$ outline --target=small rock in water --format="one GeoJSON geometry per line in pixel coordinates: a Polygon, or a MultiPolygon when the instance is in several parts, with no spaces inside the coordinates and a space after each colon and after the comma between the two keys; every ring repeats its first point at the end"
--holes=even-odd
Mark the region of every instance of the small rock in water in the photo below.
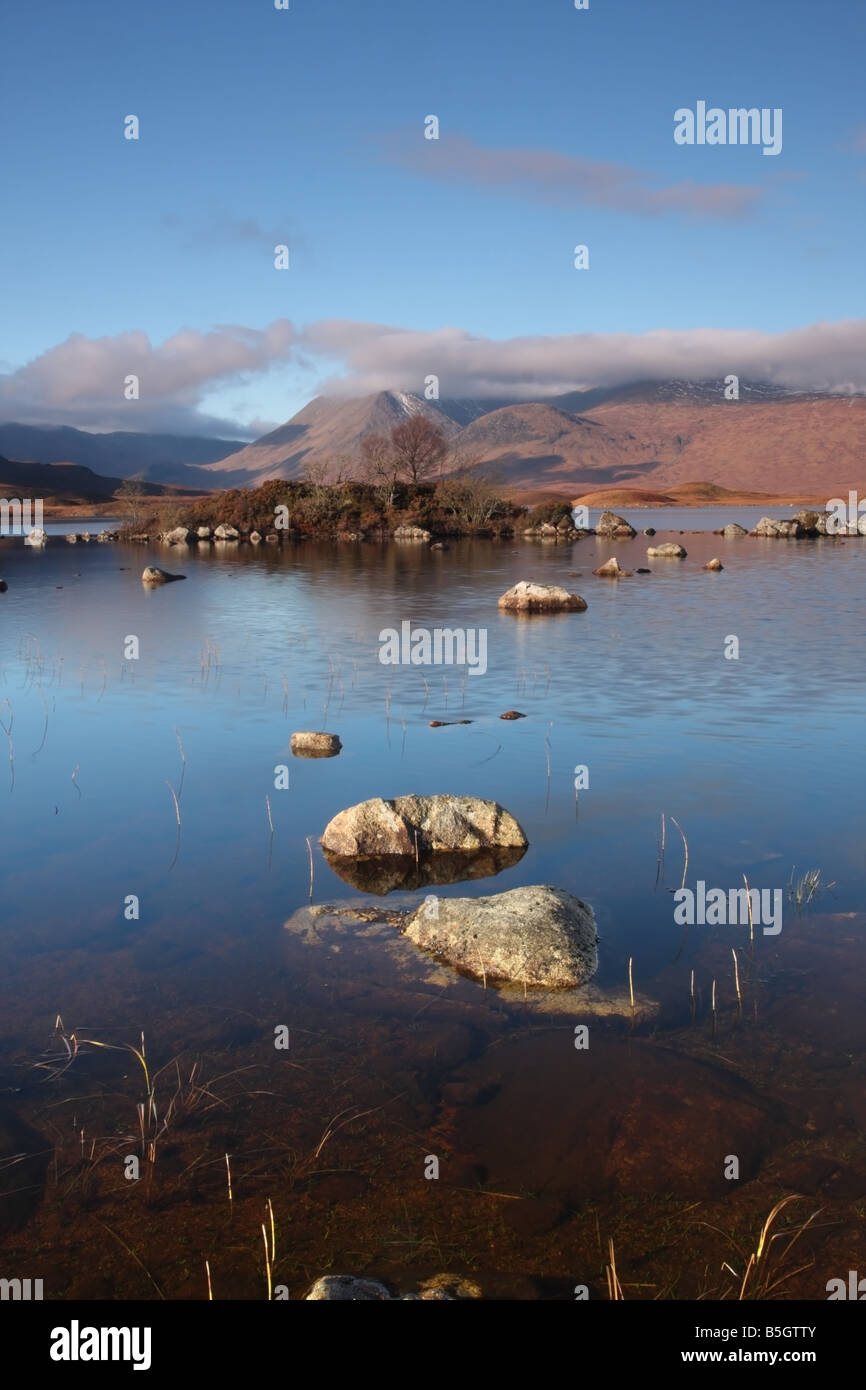
{"type": "Polygon", "coordinates": [[[593,572],[598,577],[612,578],[617,579],[621,577],[630,577],[630,572],[625,571],[619,566],[617,557],[612,557],[593,572]]]}
{"type": "Polygon", "coordinates": [[[641,574],[650,574],[651,570],[646,567],[639,567],[636,569],[636,573],[641,574]]]}
{"type": "Polygon", "coordinates": [[[653,527],[648,527],[643,529],[643,534],[647,536],[654,536],[656,533],[656,529],[653,527]]]}
{"type": "Polygon", "coordinates": [[[586,601],[579,595],[570,593],[560,586],[540,584],[528,581],[520,581],[499,598],[498,607],[506,611],[533,613],[564,611],[584,611],[587,607],[586,601]]]}
{"type": "Polygon", "coordinates": [[[503,720],[513,720],[525,718],[526,716],[522,713],[515,710],[509,710],[498,716],[503,720]]]}
{"type": "Polygon", "coordinates": [[[5,580],[0,580],[0,593],[7,591],[7,584],[5,580]]]}
{"type": "Polygon", "coordinates": [[[704,570],[713,571],[721,571],[724,567],[721,561],[717,557],[710,560],[703,566],[704,570]]]}
{"type": "Polygon", "coordinates": [[[147,585],[160,585],[176,581],[185,579],[186,575],[172,574],[164,571],[157,567],[147,566],[142,573],[142,582],[147,585]]]}
{"type": "Polygon", "coordinates": [[[341,750],[342,744],[338,735],[331,733],[319,731],[298,731],[291,735],[290,745],[293,755],[303,757],[329,757],[337,755],[341,750]]]}
{"type": "Polygon", "coordinates": [[[474,721],[467,719],[461,719],[459,720],[452,721],[430,720],[428,726],[432,728],[443,727],[457,725],[467,725],[472,723],[474,721]]]}
{"type": "Polygon", "coordinates": [[[686,558],[687,554],[686,550],[679,544],[668,542],[655,547],[648,547],[647,552],[648,557],[663,558],[686,558]]]}

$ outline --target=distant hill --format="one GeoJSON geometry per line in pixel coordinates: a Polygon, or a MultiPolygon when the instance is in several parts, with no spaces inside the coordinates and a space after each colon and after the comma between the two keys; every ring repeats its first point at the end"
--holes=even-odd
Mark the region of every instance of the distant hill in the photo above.
{"type": "Polygon", "coordinates": [[[421,412],[440,428],[451,446],[451,468],[466,460],[476,463],[511,494],[573,497],[616,489],[636,489],[658,498],[695,483],[727,489],[729,494],[823,500],[852,488],[866,492],[866,396],[789,391],[763,383],[741,382],[739,400],[725,401],[721,382],[669,380],[569,392],[543,401],[428,400],[409,392],[383,391],[351,400],[317,396],[286,422],[254,442],[120,432],[99,435],[73,429],[0,424],[0,454],[45,463],[75,463],[112,478],[139,477],[200,492],[301,477],[307,468],[321,470],[325,478],[358,476],[362,440],[371,432],[387,434],[393,426],[421,412]]]}
{"type": "MultiPolygon", "coordinates": [[[[111,505],[124,480],[118,477],[108,477],[76,464],[45,464],[15,461],[0,456],[0,497],[8,499],[41,499],[49,509],[72,508],[88,505],[111,505]]],[[[142,483],[141,488],[143,495],[156,497],[175,496],[180,498],[187,495],[185,490],[158,483],[142,483]]]]}
{"type": "Polygon", "coordinates": [[[203,470],[207,473],[228,475],[212,485],[248,485],[252,479],[259,482],[272,478],[299,478],[307,466],[328,465],[334,470],[342,465],[344,472],[357,466],[360,444],[365,435],[372,433],[388,434],[393,427],[415,414],[422,413],[438,426],[449,441],[454,441],[464,425],[489,408],[490,403],[427,401],[411,393],[384,391],[361,398],[340,401],[318,396],[279,428],[203,470]]]}
{"type": "Polygon", "coordinates": [[[339,465],[345,475],[357,470],[361,439],[371,431],[387,433],[393,424],[420,410],[440,426],[458,456],[476,459],[510,491],[523,494],[547,491],[570,496],[612,487],[637,487],[659,495],[699,479],[737,493],[823,497],[866,483],[866,397],[790,391],[763,383],[740,382],[740,399],[725,401],[721,382],[670,380],[572,392],[540,401],[429,402],[409,393],[387,391],[350,401],[318,397],[274,432],[202,469],[203,474],[221,475],[219,486],[248,485],[273,477],[300,477],[306,465],[339,465]]]}
{"type": "Polygon", "coordinates": [[[122,479],[135,475],[157,483],[171,483],[200,491],[216,485],[200,473],[200,466],[228,456],[232,451],[244,447],[241,441],[203,436],[181,436],[120,431],[98,434],[74,428],[3,423],[0,427],[0,456],[46,464],[77,464],[109,477],[122,479]]]}

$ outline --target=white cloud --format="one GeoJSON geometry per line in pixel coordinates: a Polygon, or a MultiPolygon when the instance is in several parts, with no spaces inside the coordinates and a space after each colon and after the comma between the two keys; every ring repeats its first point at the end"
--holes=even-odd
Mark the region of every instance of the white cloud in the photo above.
{"type": "Polygon", "coordinates": [[[237,421],[209,413],[219,392],[263,375],[278,363],[309,367],[311,359],[332,374],[319,382],[318,391],[345,398],[385,389],[400,389],[423,393],[426,376],[438,376],[441,396],[542,398],[580,387],[617,385],[636,380],[676,378],[719,379],[729,374],[797,389],[866,391],[866,320],[822,322],[775,334],[749,329],[660,329],[640,334],[590,333],[491,339],[454,327],[424,330],[344,320],[317,321],[300,330],[286,320],[276,320],[262,330],[229,324],[204,332],[184,328],[158,345],[138,331],[93,340],[77,333],[16,370],[0,376],[0,419],[32,423],[64,423],[86,428],[238,433],[237,421]],[[140,377],[140,400],[128,402],[123,397],[124,379],[131,374],[140,377]]]}

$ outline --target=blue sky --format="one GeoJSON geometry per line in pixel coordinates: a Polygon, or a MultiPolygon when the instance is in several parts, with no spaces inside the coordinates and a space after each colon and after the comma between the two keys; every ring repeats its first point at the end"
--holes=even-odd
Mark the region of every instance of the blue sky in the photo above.
{"type": "MultiPolygon", "coordinates": [[[[571,0],[293,0],[287,12],[264,0],[148,0],[148,4],[50,2],[7,9],[1,28],[7,64],[0,100],[4,153],[0,417],[132,428],[211,426],[219,419],[255,429],[290,417],[328,377],[343,376],[346,391],[393,383],[414,390],[440,365],[436,334],[451,328],[458,336],[442,359],[447,394],[505,384],[550,391],[615,375],[631,339],[670,330],[687,360],[701,330],[733,331],[751,371],[819,373],[828,340],[797,336],[798,329],[864,319],[862,240],[866,186],[866,120],[862,81],[866,8],[852,0],[738,0],[713,7],[690,0],[590,0],[589,11],[576,11],[571,0]],[[783,148],[775,158],[755,146],[677,146],[673,139],[675,109],[711,105],[783,108],[783,148]],[[141,401],[114,403],[114,382],[141,367],[141,401]],[[383,354],[380,324],[408,330],[404,345],[383,354]],[[571,251],[578,242],[590,247],[590,270],[575,271],[571,251]],[[291,269],[274,270],[276,240],[290,246],[291,269]],[[439,141],[424,141],[424,118],[434,113],[440,121],[439,141]],[[127,114],[140,118],[140,140],[122,138],[127,114]],[[662,194],[686,184],[686,206],[662,194]],[[726,188],[713,212],[710,189],[726,188]]],[[[834,384],[850,384],[859,331],[831,344],[834,384]]],[[[668,370],[663,341],[653,337],[633,358],[668,370]]]]}

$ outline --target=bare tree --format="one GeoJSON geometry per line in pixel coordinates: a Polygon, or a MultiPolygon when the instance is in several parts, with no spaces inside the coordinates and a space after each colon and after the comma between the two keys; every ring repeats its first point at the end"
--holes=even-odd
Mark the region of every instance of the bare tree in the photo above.
{"type": "Polygon", "coordinates": [[[392,429],[390,438],[391,448],[398,461],[399,471],[409,482],[416,484],[430,477],[442,462],[448,451],[448,443],[443,432],[424,415],[419,413],[412,416],[392,429]]]}
{"type": "Polygon", "coordinates": [[[369,433],[361,440],[361,469],[363,479],[374,487],[380,504],[393,506],[400,470],[400,461],[389,438],[379,433],[369,433]]]}
{"type": "Polygon", "coordinates": [[[121,504],[124,515],[128,517],[132,526],[138,526],[141,522],[145,502],[149,495],[140,476],[133,475],[126,479],[117,490],[115,496],[121,504]]]}

